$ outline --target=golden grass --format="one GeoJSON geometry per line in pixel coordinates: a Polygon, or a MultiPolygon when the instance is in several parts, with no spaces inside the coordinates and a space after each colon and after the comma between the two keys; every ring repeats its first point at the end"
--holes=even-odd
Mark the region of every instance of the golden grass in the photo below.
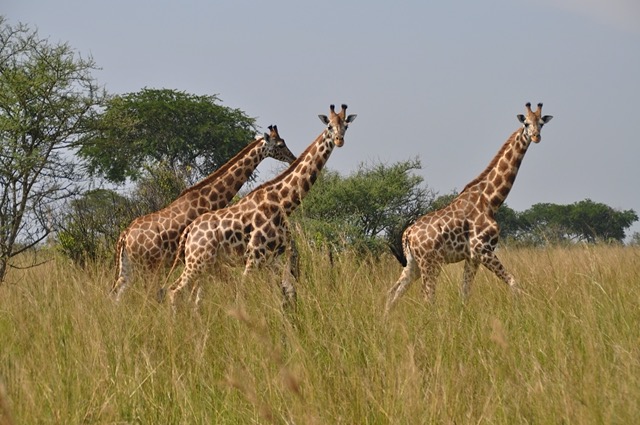
{"type": "Polygon", "coordinates": [[[609,246],[501,250],[499,254],[507,268],[515,275],[525,293],[514,298],[502,283],[484,269],[479,272],[467,303],[460,302],[461,265],[448,266],[439,278],[434,304],[425,304],[417,281],[386,318],[382,315],[386,292],[400,274],[400,266],[390,257],[377,261],[357,261],[349,254],[337,256],[332,267],[325,256],[306,246],[302,251],[302,273],[296,310],[283,312],[276,274],[261,270],[241,285],[238,270],[221,280],[211,276],[202,279],[205,291],[202,304],[196,312],[185,298],[175,313],[154,299],[159,282],[135,282],[116,305],[107,295],[114,272],[106,266],[83,272],[61,259],[33,269],[12,271],[0,290],[0,424],[55,423],[163,423],[174,424],[213,423],[318,424],[513,423],[633,423],[640,415],[640,249],[609,246]]]}

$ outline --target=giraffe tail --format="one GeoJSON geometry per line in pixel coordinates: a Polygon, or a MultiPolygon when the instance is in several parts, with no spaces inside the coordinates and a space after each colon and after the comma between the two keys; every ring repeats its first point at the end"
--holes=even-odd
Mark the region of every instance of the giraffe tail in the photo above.
{"type": "Polygon", "coordinates": [[[408,245],[408,241],[405,235],[406,230],[412,223],[411,219],[403,225],[398,227],[396,231],[392,231],[390,239],[388,243],[389,248],[392,253],[404,268],[407,264],[407,259],[405,253],[409,249],[408,245]]]}
{"type": "Polygon", "coordinates": [[[392,253],[404,268],[407,264],[407,259],[402,248],[397,246],[393,244],[389,244],[389,247],[392,253]]]}

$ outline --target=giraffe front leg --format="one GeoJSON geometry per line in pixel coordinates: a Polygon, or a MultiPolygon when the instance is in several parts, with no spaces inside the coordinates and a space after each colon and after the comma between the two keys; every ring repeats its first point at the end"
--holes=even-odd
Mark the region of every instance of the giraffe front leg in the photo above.
{"type": "Polygon", "coordinates": [[[285,253],[286,257],[286,262],[283,268],[283,273],[281,285],[284,301],[284,307],[296,305],[296,291],[293,282],[298,280],[299,276],[299,255],[295,241],[291,238],[285,253]]]}
{"type": "Polygon", "coordinates": [[[493,251],[489,250],[482,255],[480,259],[481,263],[491,271],[499,278],[509,286],[513,293],[517,293],[518,289],[515,278],[507,271],[493,251]]]}
{"type": "Polygon", "coordinates": [[[471,285],[473,282],[478,269],[480,263],[476,260],[472,259],[465,260],[462,289],[462,294],[463,302],[467,300],[469,296],[471,285]]]}
{"type": "Polygon", "coordinates": [[[423,287],[423,292],[425,301],[432,304],[435,300],[435,292],[436,282],[441,270],[441,266],[440,263],[435,262],[425,265],[421,265],[421,271],[423,287]]]}

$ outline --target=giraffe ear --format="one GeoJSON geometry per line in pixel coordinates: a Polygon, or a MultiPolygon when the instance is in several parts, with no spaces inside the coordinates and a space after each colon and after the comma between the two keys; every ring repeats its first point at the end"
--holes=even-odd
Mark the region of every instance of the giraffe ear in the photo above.
{"type": "Polygon", "coordinates": [[[542,120],[545,124],[550,121],[553,117],[554,116],[546,115],[541,118],[542,120]]]}
{"type": "Polygon", "coordinates": [[[270,135],[268,133],[264,133],[264,137],[263,135],[264,140],[268,142],[270,139],[270,135]]]}
{"type": "Polygon", "coordinates": [[[323,123],[327,125],[329,124],[329,120],[327,116],[325,115],[318,115],[318,116],[323,123]]]}
{"type": "Polygon", "coordinates": [[[357,115],[358,114],[353,114],[349,115],[346,119],[346,123],[350,123],[352,122],[356,119],[357,115]]]}
{"type": "Polygon", "coordinates": [[[520,115],[517,115],[518,120],[522,123],[526,122],[525,121],[525,116],[522,114],[518,114],[520,115]]]}

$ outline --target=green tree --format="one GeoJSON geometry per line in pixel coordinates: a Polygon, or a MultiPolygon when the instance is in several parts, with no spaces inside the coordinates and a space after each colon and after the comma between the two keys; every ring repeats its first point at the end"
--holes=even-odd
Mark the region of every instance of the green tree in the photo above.
{"type": "Polygon", "coordinates": [[[176,170],[164,164],[157,164],[148,167],[146,174],[136,181],[131,197],[133,203],[136,207],[136,216],[142,216],[160,210],[176,199],[187,187],[185,183],[187,177],[180,170],[176,170]]]}
{"type": "Polygon", "coordinates": [[[65,209],[66,213],[56,225],[59,247],[62,252],[80,266],[84,266],[90,262],[103,259],[113,255],[113,250],[120,231],[137,215],[130,200],[110,190],[97,189],[86,192],[82,197],[70,201],[65,209]]]}
{"type": "Polygon", "coordinates": [[[632,210],[618,211],[604,204],[594,202],[588,199],[568,205],[563,205],[544,203],[535,204],[529,209],[520,214],[526,230],[523,238],[532,243],[537,244],[582,241],[593,243],[599,241],[613,241],[622,242],[625,237],[625,230],[638,220],[637,214],[632,210]]]}
{"type": "Polygon", "coordinates": [[[22,24],[13,26],[7,23],[4,17],[0,17],[0,281],[4,279],[11,258],[43,241],[50,234],[53,213],[62,201],[78,193],[79,171],[72,153],[80,138],[89,131],[89,124],[106,97],[105,92],[96,83],[90,72],[96,69],[94,60],[82,58],[67,43],[55,44],[39,37],[37,32],[22,24]]]}
{"type": "Polygon", "coordinates": [[[638,220],[638,215],[632,210],[619,211],[602,203],[596,203],[589,199],[585,199],[568,206],[568,227],[576,239],[586,241],[592,243],[599,241],[611,242],[609,241],[623,242],[625,235],[625,230],[638,220]]]}
{"type": "Polygon", "coordinates": [[[249,142],[255,134],[255,121],[240,110],[219,105],[218,96],[198,96],[174,90],[146,88],[138,92],[116,96],[109,99],[104,112],[95,123],[95,133],[84,141],[79,154],[87,160],[89,172],[102,175],[112,182],[123,182],[128,178],[135,180],[142,176],[142,171],[163,163],[177,170],[191,170],[190,183],[217,169],[249,142]]]}
{"type": "Polygon", "coordinates": [[[538,245],[543,245],[549,243],[554,244],[569,241],[568,211],[566,206],[548,203],[538,203],[533,205],[527,210],[520,214],[523,230],[520,240],[527,244],[538,245]]]}
{"type": "Polygon", "coordinates": [[[398,233],[410,222],[414,220],[425,212],[434,198],[433,192],[422,185],[423,178],[411,172],[421,168],[418,158],[389,165],[383,164],[360,165],[356,172],[345,178],[335,172],[325,171],[315,184],[299,211],[298,217],[315,236],[333,244],[347,244],[368,250],[377,251],[388,243],[393,244],[398,233]]]}
{"type": "Polygon", "coordinates": [[[502,241],[517,240],[522,230],[522,223],[519,214],[505,203],[503,203],[499,208],[495,215],[495,218],[500,228],[500,237],[502,241]]]}

